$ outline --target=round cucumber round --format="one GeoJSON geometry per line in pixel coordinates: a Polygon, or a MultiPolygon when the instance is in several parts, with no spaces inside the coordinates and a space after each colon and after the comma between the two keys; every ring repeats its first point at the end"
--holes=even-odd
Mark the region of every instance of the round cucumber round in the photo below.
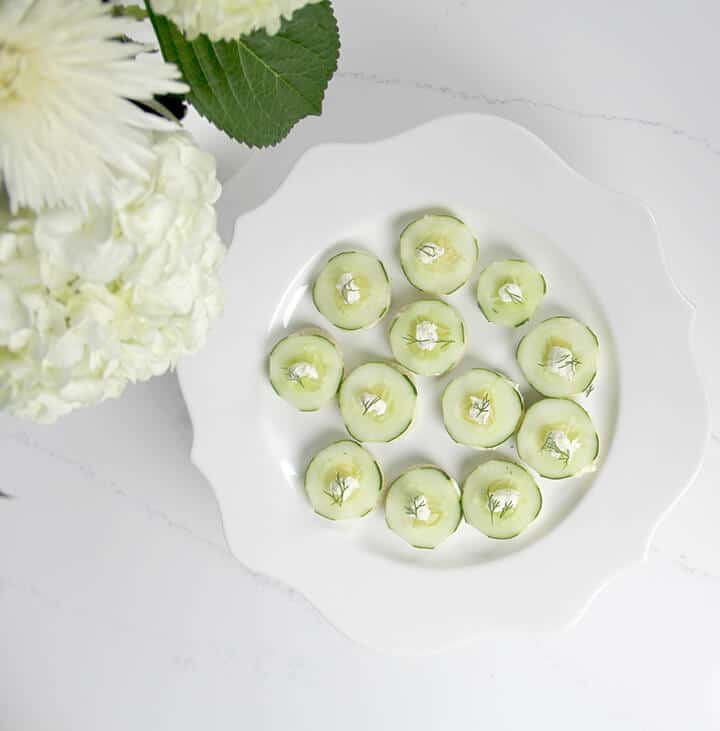
{"type": "Polygon", "coordinates": [[[453,216],[443,215],[427,214],[409,224],[403,231],[400,237],[400,256],[401,266],[409,282],[419,290],[435,294],[449,294],[465,284],[471,276],[478,258],[478,249],[476,240],[469,228],[461,221],[453,216]]]}
{"type": "Polygon", "coordinates": [[[391,295],[389,278],[381,261],[369,253],[357,251],[347,251],[333,256],[326,264],[318,276],[313,287],[313,300],[318,311],[337,327],[346,330],[355,330],[370,327],[381,319],[389,308],[391,295]]]}
{"type": "Polygon", "coordinates": [[[485,462],[474,469],[468,476],[463,486],[462,495],[462,506],[465,519],[472,526],[490,538],[499,539],[508,539],[518,536],[538,515],[542,506],[542,496],[534,479],[523,467],[511,461],[498,459],[485,462]]]}
{"type": "Polygon", "coordinates": [[[564,397],[578,394],[588,389],[594,380],[597,372],[599,345],[597,337],[589,327],[570,317],[553,317],[540,323],[524,336],[518,346],[516,353],[517,361],[529,383],[544,396],[553,397],[564,397]]]}
{"type": "Polygon", "coordinates": [[[339,349],[330,335],[316,329],[308,329],[286,336],[275,345],[270,353],[268,366],[270,383],[277,394],[300,411],[316,411],[331,400],[337,394],[343,375],[343,360],[339,349]]]}
{"type": "Polygon", "coordinates": [[[405,306],[394,318],[389,329],[389,340],[391,349],[396,360],[410,370],[420,375],[429,376],[441,375],[455,367],[462,357],[466,346],[465,329],[463,319],[455,308],[439,300],[420,300],[405,306]]]}
{"type": "Polygon", "coordinates": [[[451,438],[458,443],[477,448],[490,448],[498,446],[508,439],[516,430],[522,418],[523,410],[523,399],[517,387],[505,376],[497,372],[476,367],[451,381],[446,387],[442,396],[442,408],[444,425],[451,438]]]}
{"type": "Polygon", "coordinates": [[[519,457],[542,476],[551,479],[561,479],[574,476],[584,472],[593,470],[599,453],[599,437],[589,414],[573,400],[562,398],[548,398],[540,401],[531,406],[526,413],[517,435],[517,448],[519,457]]]}
{"type": "Polygon", "coordinates": [[[339,395],[339,408],[347,430],[352,437],[362,442],[388,442],[397,438],[407,431],[414,419],[416,406],[417,391],[411,377],[398,365],[380,362],[370,362],[355,368],[342,383],[339,395]]]}
{"type": "Polygon", "coordinates": [[[367,450],[355,442],[348,440],[342,440],[331,444],[318,452],[311,460],[306,470],[304,482],[307,495],[315,512],[324,517],[333,520],[349,519],[365,516],[376,506],[383,482],[382,472],[376,460],[367,450]]]}
{"type": "Polygon", "coordinates": [[[522,325],[531,318],[547,290],[545,280],[541,273],[524,260],[508,259],[490,264],[480,274],[477,289],[477,300],[482,313],[490,323],[514,327],[522,325]]]}
{"type": "Polygon", "coordinates": [[[438,467],[430,465],[420,465],[408,469],[392,482],[387,493],[385,507],[386,521],[389,528],[414,547],[433,549],[455,532],[462,517],[460,493],[457,483],[448,474],[438,467]]]}

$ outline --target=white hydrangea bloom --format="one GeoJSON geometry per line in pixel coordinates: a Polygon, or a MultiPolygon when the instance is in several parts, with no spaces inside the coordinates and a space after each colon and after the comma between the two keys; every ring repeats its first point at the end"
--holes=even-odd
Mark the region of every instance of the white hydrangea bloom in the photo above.
{"type": "Polygon", "coordinates": [[[229,40],[263,29],[270,35],[277,33],[283,19],[289,19],[295,11],[309,4],[313,4],[321,0],[151,0],[154,12],[169,17],[183,32],[191,40],[201,34],[206,34],[214,41],[222,39],[229,40]]]}
{"type": "Polygon", "coordinates": [[[151,148],[157,157],[144,176],[119,178],[112,189],[112,202],[105,207],[82,211],[61,208],[13,215],[0,204],[0,405],[19,415],[48,422],[77,407],[121,394],[128,382],[144,380],[172,368],[180,356],[202,346],[210,323],[221,312],[222,298],[216,271],[225,251],[217,234],[214,204],[220,193],[213,157],[197,148],[185,133],[156,133],[151,148]]]}
{"type": "Polygon", "coordinates": [[[0,186],[4,180],[13,213],[26,206],[35,210],[61,205],[79,207],[103,202],[111,180],[116,173],[138,175],[153,158],[147,143],[147,130],[174,130],[178,126],[156,115],[145,112],[129,100],[147,101],[157,94],[188,91],[175,65],[162,62],[159,56],[143,53],[144,45],[119,42],[117,38],[135,33],[134,20],[110,17],[110,7],[97,0],[0,0],[0,186]]]}

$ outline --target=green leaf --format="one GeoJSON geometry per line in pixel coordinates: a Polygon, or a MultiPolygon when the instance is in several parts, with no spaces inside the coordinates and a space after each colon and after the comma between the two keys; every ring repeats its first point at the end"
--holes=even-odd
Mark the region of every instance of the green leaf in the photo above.
{"type": "Polygon", "coordinates": [[[114,4],[112,7],[111,12],[114,17],[129,17],[139,21],[146,19],[148,15],[146,10],[138,6],[130,6],[122,4],[114,4]]]}
{"type": "Polygon", "coordinates": [[[187,40],[171,20],[155,14],[146,3],[165,59],[176,64],[191,89],[188,98],[198,112],[230,136],[251,146],[262,147],[276,144],[285,137],[296,123],[307,115],[320,115],[325,90],[336,69],[340,44],[337,25],[329,0],[297,10],[291,19],[283,21],[279,32],[274,36],[258,31],[234,41],[211,42],[204,34],[192,41],[187,40]]]}

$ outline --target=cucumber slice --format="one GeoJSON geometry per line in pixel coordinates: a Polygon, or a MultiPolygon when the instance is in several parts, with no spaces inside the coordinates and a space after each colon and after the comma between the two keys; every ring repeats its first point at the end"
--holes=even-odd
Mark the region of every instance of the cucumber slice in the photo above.
{"type": "Polygon", "coordinates": [[[385,505],[386,521],[389,528],[414,547],[431,549],[436,547],[456,531],[462,516],[460,493],[457,483],[449,475],[439,468],[431,465],[420,465],[409,469],[393,481],[389,488],[385,505]]]}
{"type": "Polygon", "coordinates": [[[304,483],[307,495],[315,512],[324,517],[333,520],[357,518],[367,515],[376,506],[383,482],[382,472],[376,460],[367,450],[355,442],[348,440],[342,440],[331,444],[318,452],[311,460],[306,470],[304,483]]]}
{"type": "Polygon", "coordinates": [[[511,461],[498,459],[489,461],[476,467],[468,476],[463,486],[462,497],[462,506],[465,519],[469,524],[490,538],[499,539],[508,539],[517,536],[536,518],[542,508],[542,496],[534,479],[523,467],[511,461]]]}
{"type": "Polygon", "coordinates": [[[439,300],[421,300],[410,304],[401,309],[392,322],[389,332],[390,347],[396,360],[410,370],[420,375],[431,376],[441,375],[455,367],[464,354],[466,344],[464,323],[462,318],[455,308],[439,300]]]}
{"type": "Polygon", "coordinates": [[[276,343],[269,356],[269,380],[276,393],[300,411],[316,411],[328,402],[337,394],[343,374],[343,361],[341,353],[331,336],[318,329],[307,329],[287,336],[276,343]]]}
{"type": "Polygon", "coordinates": [[[400,256],[401,266],[409,282],[419,290],[435,294],[449,294],[465,284],[471,276],[478,258],[478,249],[476,240],[469,228],[460,220],[452,216],[428,214],[412,222],[405,228],[400,237],[400,256]]]}
{"type": "Polygon", "coordinates": [[[505,442],[516,430],[522,418],[523,410],[523,399],[517,387],[505,376],[497,372],[476,367],[451,381],[446,387],[442,396],[442,408],[444,425],[451,438],[458,443],[477,448],[493,448],[505,442]]]}
{"type": "Polygon", "coordinates": [[[377,362],[371,362],[360,366],[353,370],[343,382],[339,394],[339,405],[341,414],[348,432],[356,439],[363,442],[389,442],[401,436],[412,424],[415,414],[417,391],[411,377],[400,368],[392,364],[377,362]]]}
{"type": "Polygon", "coordinates": [[[477,289],[477,301],[484,316],[491,323],[513,327],[517,327],[527,322],[532,316],[547,290],[545,279],[540,272],[523,260],[509,259],[490,264],[480,274],[477,289]]]}
{"type": "Polygon", "coordinates": [[[318,311],[337,327],[346,330],[356,330],[372,326],[382,318],[389,308],[391,295],[389,278],[381,261],[371,254],[357,251],[348,251],[333,256],[327,263],[316,279],[313,289],[313,300],[318,311]]]}
{"type": "Polygon", "coordinates": [[[594,380],[597,372],[599,345],[596,335],[585,325],[570,317],[553,317],[540,323],[523,337],[518,346],[516,353],[516,359],[529,383],[543,395],[551,397],[564,397],[578,394],[586,390],[594,380]]]}
{"type": "Polygon", "coordinates": [[[542,399],[529,408],[526,413],[517,435],[517,448],[520,458],[542,476],[552,479],[561,479],[574,476],[584,472],[593,470],[599,453],[599,438],[589,414],[572,399],[542,399]]]}

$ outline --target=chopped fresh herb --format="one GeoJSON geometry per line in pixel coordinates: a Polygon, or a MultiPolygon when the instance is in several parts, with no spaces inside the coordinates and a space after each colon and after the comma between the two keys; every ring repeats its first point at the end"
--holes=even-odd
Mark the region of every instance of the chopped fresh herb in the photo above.
{"type": "Polygon", "coordinates": [[[334,505],[341,507],[343,506],[347,494],[353,489],[353,485],[349,481],[348,477],[337,473],[335,479],[331,484],[331,488],[323,492],[330,498],[334,505]]]}
{"type": "Polygon", "coordinates": [[[568,464],[571,455],[569,450],[564,450],[560,448],[552,432],[549,432],[546,437],[542,449],[561,461],[566,465],[568,464]]]}
{"type": "Polygon", "coordinates": [[[581,361],[571,353],[566,353],[556,359],[550,359],[542,363],[537,363],[541,367],[559,369],[569,369],[573,377],[575,376],[577,368],[582,365],[581,361]]]}
{"type": "Polygon", "coordinates": [[[404,336],[403,339],[409,344],[439,344],[441,347],[441,349],[445,349],[451,344],[455,342],[455,340],[449,339],[441,339],[423,338],[419,338],[411,336],[404,336]]]}

